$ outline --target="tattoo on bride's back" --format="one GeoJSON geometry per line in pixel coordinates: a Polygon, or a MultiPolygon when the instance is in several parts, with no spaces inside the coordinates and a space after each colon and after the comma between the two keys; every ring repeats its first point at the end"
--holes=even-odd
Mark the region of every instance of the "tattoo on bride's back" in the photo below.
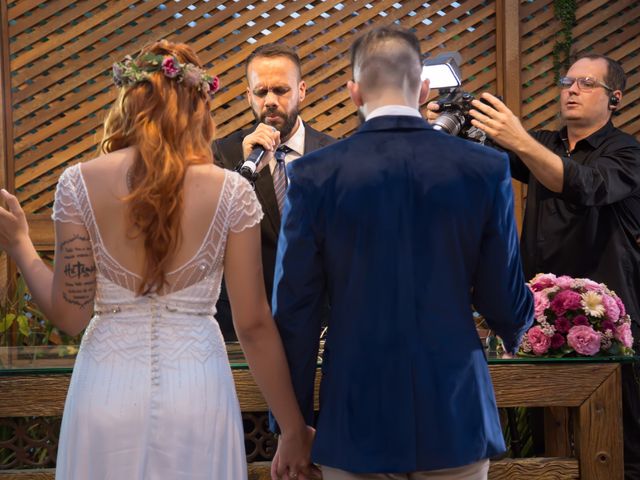
{"type": "Polygon", "coordinates": [[[63,270],[65,281],[63,295],[64,300],[70,304],[76,305],[82,308],[88,305],[92,305],[95,294],[95,276],[96,269],[93,254],[89,237],[76,234],[60,243],[59,250],[60,257],[63,262],[63,270]]]}

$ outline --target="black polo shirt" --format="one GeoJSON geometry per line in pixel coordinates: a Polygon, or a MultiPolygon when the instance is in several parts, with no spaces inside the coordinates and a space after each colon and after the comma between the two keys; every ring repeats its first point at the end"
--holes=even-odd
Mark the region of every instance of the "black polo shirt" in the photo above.
{"type": "Polygon", "coordinates": [[[521,160],[514,155],[510,155],[513,178],[528,184],[528,190],[521,242],[522,261],[525,274],[528,279],[541,272],[587,278],[604,283],[621,297],[634,321],[640,325],[640,143],[633,137],[615,128],[610,121],[603,128],[577,143],[573,151],[569,151],[565,128],[559,131],[543,131],[531,132],[535,139],[561,157],[564,165],[563,189],[561,193],[551,192],[534,178],[521,160]]]}

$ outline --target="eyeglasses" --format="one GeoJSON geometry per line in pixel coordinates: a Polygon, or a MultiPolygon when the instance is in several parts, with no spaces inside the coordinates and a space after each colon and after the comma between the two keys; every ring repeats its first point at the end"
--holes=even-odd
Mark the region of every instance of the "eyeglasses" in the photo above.
{"type": "Polygon", "coordinates": [[[581,91],[588,92],[599,86],[605,88],[606,90],[613,91],[613,89],[604,83],[597,80],[591,77],[563,77],[559,79],[559,88],[564,89],[570,88],[576,81],[578,86],[581,91]]]}

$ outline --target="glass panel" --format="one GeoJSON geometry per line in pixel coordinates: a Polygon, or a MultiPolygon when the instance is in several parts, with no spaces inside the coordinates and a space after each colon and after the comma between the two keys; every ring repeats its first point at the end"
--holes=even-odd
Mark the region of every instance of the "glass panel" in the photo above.
{"type": "MultiPolygon", "coordinates": [[[[12,375],[39,374],[55,373],[62,374],[71,372],[78,350],[76,346],[31,346],[27,347],[0,347],[0,376],[12,375]]],[[[625,362],[640,361],[640,356],[630,357],[565,357],[561,358],[529,357],[499,358],[489,355],[488,364],[528,364],[551,363],[592,363],[625,362]]],[[[248,369],[242,350],[238,342],[227,342],[227,350],[230,363],[233,369],[248,369]]]]}

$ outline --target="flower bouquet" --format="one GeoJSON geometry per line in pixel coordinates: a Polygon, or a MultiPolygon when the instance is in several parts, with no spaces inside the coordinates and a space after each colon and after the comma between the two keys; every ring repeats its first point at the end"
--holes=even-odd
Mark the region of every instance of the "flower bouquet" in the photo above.
{"type": "Polygon", "coordinates": [[[622,356],[633,355],[632,344],[631,321],[620,298],[603,284],[587,279],[577,279],[567,276],[556,276],[552,274],[538,274],[528,284],[534,296],[534,325],[524,335],[518,355],[559,357],[568,356],[622,356]]]}

